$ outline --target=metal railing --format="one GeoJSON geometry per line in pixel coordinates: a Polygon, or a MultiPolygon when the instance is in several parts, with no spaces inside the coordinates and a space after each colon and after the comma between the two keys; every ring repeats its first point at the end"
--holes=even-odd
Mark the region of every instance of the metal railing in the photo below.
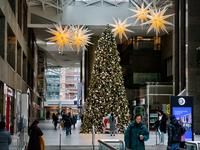
{"type": "Polygon", "coordinates": [[[95,129],[93,124],[92,129],[93,129],[92,136],[92,140],[93,150],[95,149],[95,129]]]}
{"type": "Polygon", "coordinates": [[[24,127],[19,134],[17,138],[17,150],[23,150],[24,149],[25,150],[28,142],[28,137],[26,129],[26,127],[24,127]]]}
{"type": "MultiPolygon", "coordinates": [[[[61,126],[60,124],[60,129],[59,136],[60,134],[59,139],[59,150],[61,150],[61,137],[62,133],[61,130],[61,126]]],[[[61,124],[61,120],[60,118],[60,122],[61,124]]]]}
{"type": "Polygon", "coordinates": [[[120,140],[98,140],[99,144],[99,150],[125,150],[125,145],[124,141],[120,140]]]}

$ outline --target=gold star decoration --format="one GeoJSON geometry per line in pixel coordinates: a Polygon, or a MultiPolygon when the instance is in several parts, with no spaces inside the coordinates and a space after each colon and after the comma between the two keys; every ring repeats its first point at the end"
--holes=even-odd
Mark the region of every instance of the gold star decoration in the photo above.
{"type": "Polygon", "coordinates": [[[77,53],[79,53],[80,47],[81,45],[86,51],[86,46],[88,46],[88,44],[94,44],[90,42],[89,41],[90,37],[88,37],[94,33],[89,34],[85,34],[91,31],[89,30],[83,26],[80,28],[79,24],[78,26],[72,26],[71,28],[73,33],[72,37],[73,41],[72,46],[75,47],[76,45],[77,49],[77,53]]]}
{"type": "Polygon", "coordinates": [[[144,23],[143,24],[143,25],[147,24],[151,24],[147,32],[147,35],[154,27],[154,31],[156,31],[156,38],[160,32],[160,28],[161,29],[167,33],[168,35],[168,33],[164,24],[169,25],[173,25],[173,24],[165,20],[166,19],[174,15],[175,14],[171,14],[169,15],[163,16],[166,11],[167,11],[167,7],[164,7],[163,10],[159,10],[159,12],[156,7],[154,12],[153,10],[149,9],[150,15],[146,15],[146,17],[150,19],[150,20],[144,23]]]}
{"type": "MultiPolygon", "coordinates": [[[[143,24],[144,20],[147,21],[148,21],[147,17],[144,15],[148,15],[149,14],[149,10],[148,10],[150,6],[152,3],[152,2],[149,4],[144,8],[144,3],[142,3],[141,8],[134,2],[132,1],[136,7],[138,9],[136,10],[132,9],[128,9],[130,10],[136,13],[136,14],[128,18],[133,18],[137,17],[137,18],[133,26],[140,20],[141,20],[141,24],[143,24]]],[[[141,25],[142,27],[143,30],[143,25],[141,25]]]]}
{"type": "Polygon", "coordinates": [[[128,38],[125,32],[126,31],[134,33],[134,32],[126,28],[128,27],[132,25],[133,24],[126,24],[128,19],[127,17],[122,23],[121,19],[118,18],[118,23],[113,17],[113,19],[115,23],[115,24],[116,25],[112,24],[109,25],[115,28],[111,30],[113,31],[111,32],[114,32],[114,37],[116,37],[119,33],[119,37],[121,44],[122,42],[122,40],[123,34],[128,41],[128,38]]]}
{"type": "Polygon", "coordinates": [[[56,29],[57,30],[54,30],[50,28],[47,29],[50,29],[46,31],[52,34],[56,36],[54,36],[46,39],[50,41],[47,42],[55,42],[54,46],[55,48],[58,44],[60,51],[61,49],[61,54],[63,54],[63,50],[64,46],[68,46],[67,47],[72,49],[71,44],[69,43],[73,43],[73,41],[71,37],[72,36],[72,32],[70,28],[68,28],[68,25],[63,29],[60,22],[59,22],[58,26],[57,24],[54,24],[54,25],[56,29]]]}

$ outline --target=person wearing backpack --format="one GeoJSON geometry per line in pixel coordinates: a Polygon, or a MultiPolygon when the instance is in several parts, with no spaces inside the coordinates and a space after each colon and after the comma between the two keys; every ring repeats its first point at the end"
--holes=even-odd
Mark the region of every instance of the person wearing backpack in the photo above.
{"type": "Polygon", "coordinates": [[[149,132],[148,130],[141,121],[142,118],[141,115],[136,115],[135,117],[135,121],[131,122],[133,123],[129,125],[125,133],[125,137],[124,138],[126,149],[137,150],[145,150],[145,146],[144,141],[147,141],[149,138],[149,132]]]}
{"type": "Polygon", "coordinates": [[[176,150],[176,147],[177,149],[180,145],[181,140],[181,136],[185,134],[186,130],[185,129],[182,125],[178,123],[178,121],[173,114],[172,116],[171,114],[170,119],[170,123],[168,127],[168,145],[167,150],[176,150]]]}

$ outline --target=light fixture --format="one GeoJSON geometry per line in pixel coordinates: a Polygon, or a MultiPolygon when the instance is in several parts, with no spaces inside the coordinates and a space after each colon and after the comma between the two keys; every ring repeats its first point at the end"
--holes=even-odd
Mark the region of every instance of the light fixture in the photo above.
{"type": "Polygon", "coordinates": [[[111,32],[114,32],[114,37],[115,37],[119,34],[120,43],[122,43],[122,40],[123,34],[127,40],[128,38],[125,32],[126,31],[134,33],[134,32],[126,28],[128,27],[132,25],[133,24],[125,24],[127,23],[127,19],[129,18],[126,18],[122,23],[121,19],[118,18],[118,23],[113,17],[113,19],[115,23],[115,24],[116,25],[112,24],[109,25],[115,28],[111,30],[113,31],[111,32]]]}
{"type": "MultiPolygon", "coordinates": [[[[144,3],[142,3],[141,8],[134,2],[132,1],[136,7],[138,9],[136,10],[132,9],[128,9],[130,10],[136,13],[136,14],[128,18],[133,18],[137,17],[136,21],[135,21],[134,25],[140,20],[141,20],[141,24],[145,23],[143,22],[145,21],[143,20],[148,21],[147,17],[145,15],[149,14],[149,10],[148,10],[152,3],[152,2],[149,4],[144,8],[144,3]]],[[[143,25],[141,25],[142,27],[143,30],[143,25]]]]}
{"type": "Polygon", "coordinates": [[[54,24],[54,25],[56,29],[56,30],[51,29],[47,27],[49,30],[46,31],[52,34],[56,36],[54,36],[46,39],[50,41],[47,42],[55,42],[54,46],[55,48],[58,44],[60,51],[61,49],[61,54],[63,54],[63,50],[64,46],[68,46],[67,47],[72,49],[71,45],[70,44],[72,41],[73,43],[71,36],[72,32],[70,28],[68,28],[68,25],[63,29],[60,22],[59,22],[58,26],[57,24],[54,24]]]}
{"type": "Polygon", "coordinates": [[[175,14],[171,14],[169,15],[163,16],[164,14],[167,10],[167,6],[162,9],[164,10],[160,10],[158,11],[156,7],[155,10],[156,11],[154,11],[150,9],[149,8],[150,15],[146,15],[146,17],[150,19],[150,20],[144,23],[143,24],[143,25],[147,24],[151,24],[147,32],[147,35],[154,27],[154,31],[156,31],[156,38],[160,32],[160,28],[161,29],[167,33],[168,35],[168,33],[166,29],[165,24],[168,25],[173,25],[173,24],[165,20],[166,19],[174,15],[175,14]]]}
{"type": "Polygon", "coordinates": [[[73,33],[72,37],[73,41],[72,46],[77,48],[77,52],[78,54],[81,46],[86,50],[86,46],[88,46],[88,44],[94,44],[90,42],[89,41],[90,37],[88,37],[94,33],[86,34],[87,33],[91,31],[89,30],[88,29],[84,27],[84,25],[80,28],[79,24],[78,26],[74,26],[74,24],[71,28],[71,29],[73,33]]]}

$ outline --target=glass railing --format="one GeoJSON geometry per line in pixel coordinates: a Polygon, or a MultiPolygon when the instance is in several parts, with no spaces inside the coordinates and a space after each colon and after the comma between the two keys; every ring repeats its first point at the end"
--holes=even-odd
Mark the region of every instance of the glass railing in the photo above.
{"type": "Polygon", "coordinates": [[[99,150],[125,150],[125,145],[123,141],[119,140],[98,140],[99,144],[99,150]]]}

